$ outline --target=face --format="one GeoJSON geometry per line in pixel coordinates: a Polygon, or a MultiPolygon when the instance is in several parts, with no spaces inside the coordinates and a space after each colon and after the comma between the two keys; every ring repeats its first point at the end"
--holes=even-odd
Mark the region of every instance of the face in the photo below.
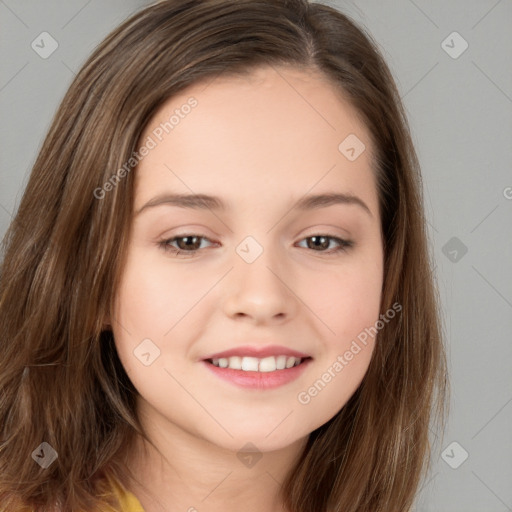
{"type": "Polygon", "coordinates": [[[128,253],[116,299],[115,316],[111,322],[119,358],[139,394],[137,408],[145,426],[157,425],[160,432],[180,432],[234,451],[251,441],[261,452],[282,448],[303,438],[337,414],[361,383],[373,352],[375,337],[360,335],[378,321],[383,275],[383,254],[376,184],[372,166],[369,134],[353,109],[325,79],[311,72],[284,67],[258,69],[246,77],[220,77],[208,84],[197,84],[169,100],[152,119],[141,138],[142,158],[136,169],[134,216],[128,253]],[[203,194],[217,199],[177,202],[169,197],[175,195],[203,194]],[[312,197],[339,193],[336,201],[312,197]]]}

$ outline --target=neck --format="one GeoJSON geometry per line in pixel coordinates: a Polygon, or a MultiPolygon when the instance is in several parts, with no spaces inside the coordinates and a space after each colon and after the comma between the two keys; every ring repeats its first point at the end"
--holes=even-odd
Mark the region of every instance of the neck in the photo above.
{"type": "MultiPolygon", "coordinates": [[[[138,436],[134,447],[127,456],[126,465],[133,476],[130,480],[128,488],[138,499],[146,512],[237,512],[241,510],[249,512],[289,512],[284,508],[281,490],[281,486],[304,448],[307,438],[300,439],[281,449],[262,453],[245,454],[222,447],[183,429],[160,416],[149,425],[142,425],[155,447],[138,436]]],[[[246,441],[240,443],[242,448],[246,441]]]]}

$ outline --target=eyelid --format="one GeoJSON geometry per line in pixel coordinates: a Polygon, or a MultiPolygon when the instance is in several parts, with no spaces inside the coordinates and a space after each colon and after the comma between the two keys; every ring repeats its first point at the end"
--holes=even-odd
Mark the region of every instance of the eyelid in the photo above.
{"type": "Polygon", "coordinates": [[[320,224],[319,227],[317,226],[300,231],[297,237],[308,237],[318,235],[330,236],[331,237],[349,240],[353,240],[353,236],[350,231],[347,230],[338,225],[332,224],[320,224]],[[336,229],[337,233],[333,231],[336,229]]]}

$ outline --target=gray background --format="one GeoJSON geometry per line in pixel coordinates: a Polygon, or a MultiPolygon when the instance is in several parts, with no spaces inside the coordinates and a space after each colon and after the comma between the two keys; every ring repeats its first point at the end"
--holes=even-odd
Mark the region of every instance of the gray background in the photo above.
{"type": "MultiPolygon", "coordinates": [[[[362,22],[378,42],[397,81],[409,118],[423,172],[428,221],[444,314],[452,389],[450,421],[442,445],[435,451],[433,469],[424,482],[417,501],[417,512],[512,512],[512,346],[509,339],[512,328],[512,6],[511,0],[451,1],[404,0],[383,2],[376,0],[349,2],[332,0],[328,3],[362,22]],[[464,47],[464,39],[469,45],[466,51],[454,58],[464,47]],[[450,36],[455,30],[460,36],[450,36]]],[[[58,105],[73,76],[96,45],[127,16],[149,3],[142,0],[67,0],[0,0],[0,141],[0,237],[5,232],[19,201],[38,151],[58,105]],[[59,43],[56,51],[44,60],[30,45],[45,30],[59,43]]]]}

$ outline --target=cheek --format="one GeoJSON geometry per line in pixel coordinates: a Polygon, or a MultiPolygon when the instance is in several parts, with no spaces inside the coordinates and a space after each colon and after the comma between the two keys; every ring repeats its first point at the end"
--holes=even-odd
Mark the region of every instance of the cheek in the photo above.
{"type": "Polygon", "coordinates": [[[378,332],[374,327],[379,319],[381,294],[383,274],[382,253],[377,249],[366,256],[354,261],[338,273],[331,273],[314,295],[316,299],[316,307],[323,308],[323,321],[329,326],[331,333],[324,338],[324,353],[319,361],[314,375],[297,396],[297,400],[307,417],[314,417],[308,428],[315,429],[319,423],[328,421],[344,406],[358,388],[368,369],[378,332]]]}
{"type": "Polygon", "coordinates": [[[377,321],[379,315],[382,285],[382,266],[379,259],[358,259],[351,262],[335,271],[328,269],[322,274],[316,273],[302,279],[302,284],[307,303],[312,311],[325,327],[326,339],[331,339],[333,343],[342,345],[346,340],[356,336],[360,332],[377,321]]]}
{"type": "Polygon", "coordinates": [[[317,294],[318,300],[324,307],[325,324],[329,326],[331,332],[323,338],[323,351],[315,366],[315,370],[296,397],[302,416],[311,430],[328,421],[338,413],[353,395],[361,383],[369,367],[378,333],[374,327],[379,318],[381,282],[378,271],[371,277],[352,274],[340,277],[331,282],[325,289],[325,295],[317,294]]]}
{"type": "MultiPolygon", "coordinates": [[[[114,315],[114,321],[112,326],[117,352],[126,372],[139,391],[144,387],[144,383],[149,378],[153,381],[160,375],[165,382],[165,376],[156,370],[164,365],[171,345],[168,341],[173,339],[172,347],[178,350],[179,344],[173,336],[173,328],[186,313],[186,305],[182,293],[176,293],[176,276],[167,276],[158,265],[150,265],[140,257],[135,250],[129,255],[116,296],[114,315]]],[[[164,389],[158,385],[156,389],[164,389]]]]}
{"type": "MultiPolygon", "coordinates": [[[[183,270],[166,264],[165,259],[157,262],[149,262],[135,251],[133,256],[128,260],[119,289],[116,302],[116,320],[120,324],[119,328],[124,328],[123,336],[129,331],[134,341],[145,338],[164,339],[174,327],[187,313],[201,296],[192,279],[184,279],[183,270]]],[[[204,295],[204,286],[200,289],[204,295]]]]}
{"type": "Polygon", "coordinates": [[[321,331],[327,333],[323,338],[323,352],[314,378],[310,384],[311,395],[306,388],[306,400],[322,395],[314,407],[321,407],[324,403],[324,415],[333,414],[343,406],[360,384],[368,368],[377,336],[375,325],[379,319],[383,274],[382,252],[377,244],[372,250],[353,258],[336,272],[330,271],[322,278],[316,280],[316,288],[313,282],[305,283],[312,290],[316,290],[310,296],[312,307],[323,325],[321,331]]]}

